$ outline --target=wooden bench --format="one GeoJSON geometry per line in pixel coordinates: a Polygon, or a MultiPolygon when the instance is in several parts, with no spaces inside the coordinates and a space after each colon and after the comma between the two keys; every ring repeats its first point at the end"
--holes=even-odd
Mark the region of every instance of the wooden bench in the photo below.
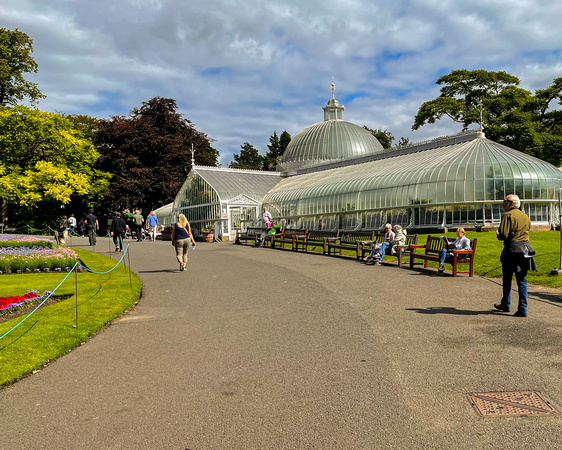
{"type": "Polygon", "coordinates": [[[396,252],[395,255],[388,251],[385,255],[385,261],[387,257],[397,257],[398,263],[398,267],[402,267],[401,266],[403,262],[403,258],[410,255],[410,245],[417,245],[418,238],[418,234],[413,235],[409,235],[407,236],[405,245],[393,246],[396,252]]]}
{"type": "Polygon", "coordinates": [[[295,250],[295,242],[297,237],[306,236],[308,229],[285,229],[281,235],[276,234],[270,235],[270,244],[271,248],[276,248],[277,244],[280,244],[283,249],[285,248],[285,244],[291,244],[291,250],[295,250]]]}
{"type": "Polygon", "coordinates": [[[297,252],[301,246],[303,251],[308,251],[308,247],[314,247],[312,248],[321,247],[324,255],[327,250],[327,245],[328,239],[338,239],[340,234],[340,230],[333,231],[323,230],[311,230],[304,236],[296,236],[294,248],[297,252]]]}
{"type": "Polygon", "coordinates": [[[360,255],[363,259],[366,255],[370,254],[375,245],[380,244],[384,241],[384,234],[379,234],[374,237],[374,240],[370,240],[362,241],[361,244],[360,255]]]}
{"type": "Polygon", "coordinates": [[[244,245],[247,245],[249,241],[255,241],[258,235],[261,234],[267,233],[267,229],[263,228],[256,228],[248,227],[245,233],[239,233],[237,229],[237,232],[235,242],[237,244],[242,244],[244,241],[244,245]]]}
{"type": "Polygon", "coordinates": [[[327,251],[328,255],[335,255],[337,250],[340,257],[342,254],[342,250],[349,250],[356,253],[356,258],[359,259],[362,257],[362,249],[365,241],[375,241],[375,231],[341,231],[339,238],[339,242],[336,238],[328,238],[327,251]]]}
{"type": "MultiPolygon", "coordinates": [[[[434,261],[439,262],[439,257],[444,245],[443,241],[438,237],[433,237],[429,234],[425,245],[410,245],[410,268],[413,269],[416,259],[420,259],[424,261],[424,268],[427,268],[428,261],[434,261]],[[416,249],[423,249],[422,253],[416,253],[416,249]]],[[[470,241],[471,250],[452,250],[453,256],[452,260],[447,258],[444,263],[452,264],[453,268],[453,277],[456,277],[458,273],[468,273],[471,278],[473,276],[475,251],[477,243],[477,239],[475,239],[470,241]],[[469,265],[468,270],[459,270],[458,265],[469,265]]]]}

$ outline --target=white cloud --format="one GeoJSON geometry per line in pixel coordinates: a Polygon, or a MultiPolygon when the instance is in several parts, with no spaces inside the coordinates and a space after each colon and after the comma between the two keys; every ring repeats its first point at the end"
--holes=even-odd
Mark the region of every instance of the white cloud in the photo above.
{"type": "Polygon", "coordinates": [[[346,105],[346,119],[361,125],[388,129],[398,138],[403,135],[417,141],[460,130],[458,126],[446,119],[413,132],[409,129],[420,104],[437,96],[436,77],[456,69],[504,70],[521,78],[524,89],[546,88],[562,72],[560,23],[562,14],[558,1],[472,0],[467,2],[426,0],[388,2],[381,0],[288,0],[266,3],[256,0],[200,0],[185,2],[177,0],[111,0],[83,1],[3,0],[0,9],[4,28],[20,28],[33,39],[40,74],[32,78],[48,97],[38,107],[50,111],[87,114],[99,117],[124,114],[155,95],[174,98],[187,118],[193,121],[197,128],[213,138],[225,166],[246,140],[264,152],[272,131],[289,131],[293,136],[306,126],[322,120],[322,109],[330,97],[330,78],[336,78],[336,97],[346,105]]]}

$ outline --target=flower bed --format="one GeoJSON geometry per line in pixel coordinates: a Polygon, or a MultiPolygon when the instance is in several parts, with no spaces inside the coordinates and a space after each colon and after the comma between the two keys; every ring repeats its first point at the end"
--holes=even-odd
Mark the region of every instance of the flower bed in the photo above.
{"type": "Polygon", "coordinates": [[[53,243],[47,239],[43,238],[39,238],[32,236],[3,235],[0,235],[0,248],[5,247],[32,247],[53,248],[53,243]]]}
{"type": "Polygon", "coordinates": [[[33,304],[41,302],[47,296],[52,293],[46,290],[42,295],[38,295],[38,291],[33,290],[28,293],[21,296],[16,296],[0,297],[0,316],[6,314],[11,313],[16,310],[25,308],[33,304]]]}
{"type": "Polygon", "coordinates": [[[27,247],[9,246],[11,247],[0,247],[0,274],[61,271],[69,271],[79,259],[77,255],[73,250],[63,247],[57,248],[35,247],[37,246],[27,247]]]}

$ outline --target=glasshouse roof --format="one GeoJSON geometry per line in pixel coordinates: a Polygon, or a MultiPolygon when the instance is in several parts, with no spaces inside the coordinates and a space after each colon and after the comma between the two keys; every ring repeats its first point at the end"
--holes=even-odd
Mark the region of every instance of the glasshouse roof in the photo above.
{"type": "Polygon", "coordinates": [[[296,170],[329,162],[343,160],[354,157],[380,153],[384,152],[384,148],[372,134],[360,126],[341,120],[328,120],[311,125],[304,129],[293,138],[284,153],[279,165],[282,170],[287,171],[296,170]]]}
{"type": "Polygon", "coordinates": [[[310,211],[315,213],[340,211],[404,207],[419,204],[459,203],[503,200],[505,194],[516,193],[523,199],[555,199],[562,184],[562,174],[557,168],[541,160],[489,140],[478,132],[471,132],[370,157],[358,158],[339,163],[340,167],[317,167],[314,172],[284,178],[264,199],[264,204],[271,206],[277,205],[279,211],[284,210],[279,203],[310,203],[310,211]],[[329,202],[322,199],[333,198],[329,202]]]}
{"type": "Polygon", "coordinates": [[[260,199],[280,181],[280,174],[277,172],[270,172],[236,169],[199,166],[194,166],[192,172],[198,175],[208,183],[215,190],[221,201],[227,201],[242,194],[249,195],[260,199]]]}

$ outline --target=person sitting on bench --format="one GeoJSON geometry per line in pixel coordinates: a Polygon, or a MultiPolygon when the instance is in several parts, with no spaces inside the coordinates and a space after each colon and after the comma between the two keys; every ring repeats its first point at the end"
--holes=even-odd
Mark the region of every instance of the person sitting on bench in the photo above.
{"type": "MultiPolygon", "coordinates": [[[[441,251],[440,255],[439,266],[436,276],[440,276],[444,274],[444,264],[447,259],[454,258],[453,250],[471,250],[470,241],[465,235],[465,231],[464,228],[458,228],[456,232],[457,238],[451,245],[450,243],[451,249],[446,245],[441,251]]],[[[460,255],[462,256],[467,257],[464,255],[460,255]]]]}

